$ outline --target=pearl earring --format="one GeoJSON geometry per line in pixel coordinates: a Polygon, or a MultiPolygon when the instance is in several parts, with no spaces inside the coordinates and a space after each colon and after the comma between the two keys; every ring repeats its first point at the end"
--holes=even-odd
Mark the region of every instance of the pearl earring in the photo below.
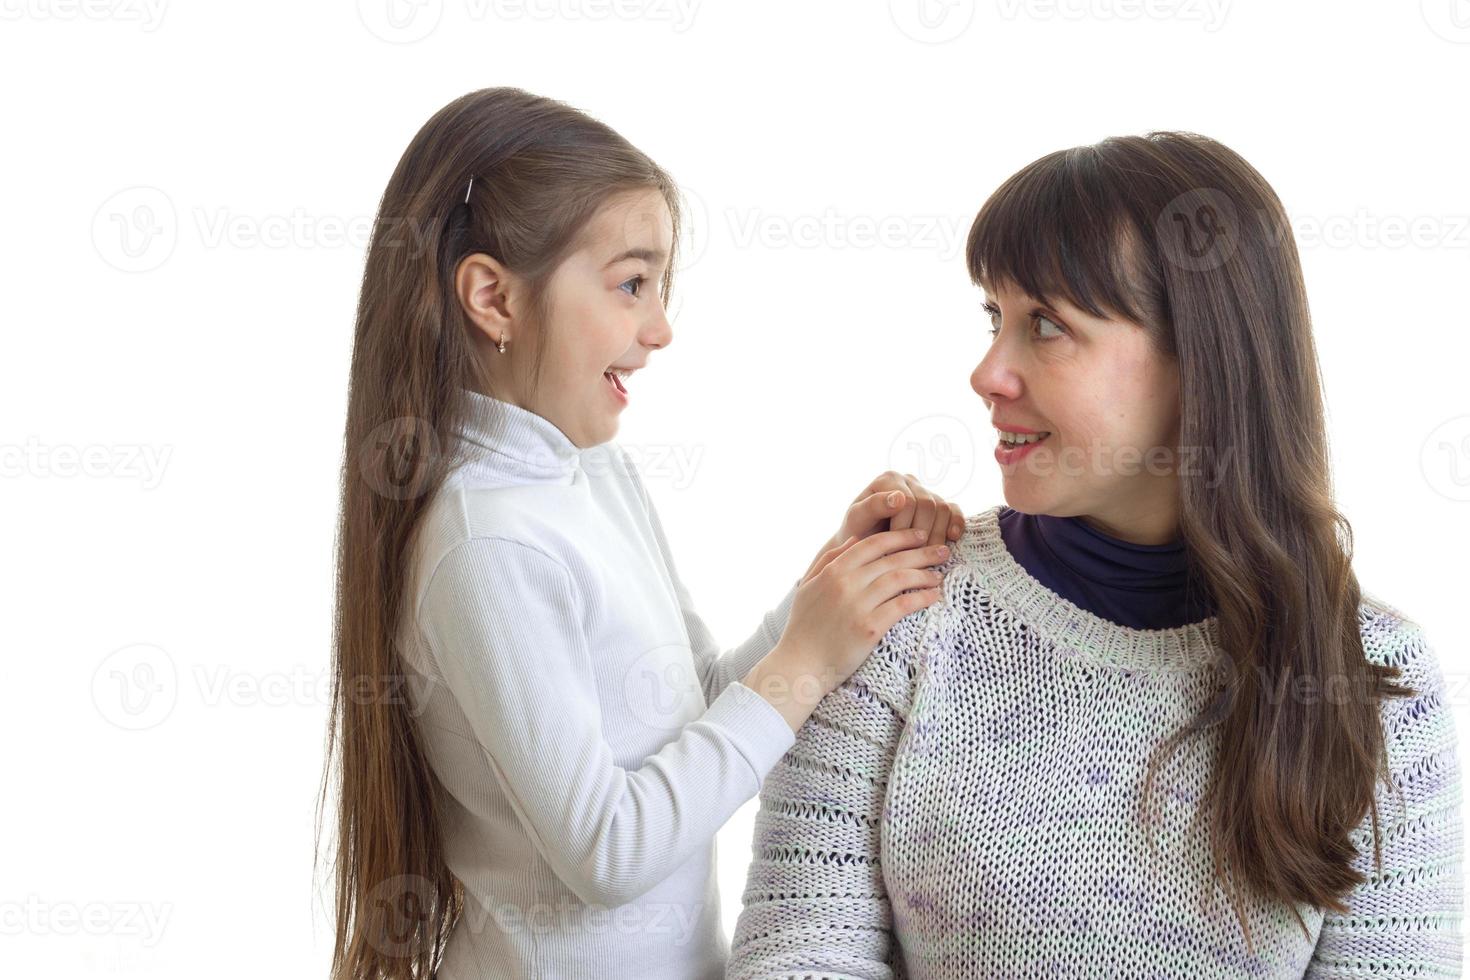
{"type": "Polygon", "coordinates": [[[502,354],[506,352],[506,343],[503,334],[497,346],[498,352],[502,354]]]}

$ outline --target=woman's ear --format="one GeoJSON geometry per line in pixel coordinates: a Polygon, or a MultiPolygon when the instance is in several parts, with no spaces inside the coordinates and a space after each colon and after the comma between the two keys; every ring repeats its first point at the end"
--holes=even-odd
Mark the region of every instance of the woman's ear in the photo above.
{"type": "Polygon", "coordinates": [[[496,344],[513,339],[517,329],[512,312],[518,305],[519,296],[512,296],[520,289],[519,281],[495,259],[485,253],[474,253],[462,259],[457,268],[455,278],[455,295],[469,320],[496,344]]]}

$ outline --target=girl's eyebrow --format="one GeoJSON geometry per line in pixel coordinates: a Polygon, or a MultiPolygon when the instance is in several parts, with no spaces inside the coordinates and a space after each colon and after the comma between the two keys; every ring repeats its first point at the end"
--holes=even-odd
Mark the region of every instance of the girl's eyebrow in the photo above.
{"type": "Polygon", "coordinates": [[[611,259],[604,267],[605,269],[627,259],[640,259],[656,265],[662,262],[666,254],[660,250],[645,248],[632,248],[611,259]]]}

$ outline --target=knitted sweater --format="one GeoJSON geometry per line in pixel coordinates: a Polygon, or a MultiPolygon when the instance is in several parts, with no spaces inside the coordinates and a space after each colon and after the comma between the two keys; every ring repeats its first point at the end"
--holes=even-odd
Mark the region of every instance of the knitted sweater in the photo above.
{"type": "Polygon", "coordinates": [[[1287,905],[1245,900],[1255,951],[1248,951],[1224,888],[1214,882],[1205,820],[1193,822],[1218,746],[1219,725],[1183,742],[1154,785],[1156,860],[1136,816],[1149,752],[1217,694],[1214,617],[1174,629],[1136,630],[1101,619],[1044,588],[1009,555],[998,532],[999,507],[971,516],[946,565],[945,597],[897,623],[857,672],[824,700],[762,786],[752,859],[727,977],[998,978],[1046,977],[1313,978],[1460,976],[1463,899],[1461,789],[1455,730],[1440,666],[1420,627],[1366,593],[1357,617],[1368,660],[1402,666],[1401,680],[1422,693],[1384,701],[1381,711],[1396,794],[1378,786],[1383,867],[1374,870],[1370,813],[1355,831],[1356,868],[1368,878],[1346,896],[1347,915],[1300,905],[1306,936],[1287,905]]]}

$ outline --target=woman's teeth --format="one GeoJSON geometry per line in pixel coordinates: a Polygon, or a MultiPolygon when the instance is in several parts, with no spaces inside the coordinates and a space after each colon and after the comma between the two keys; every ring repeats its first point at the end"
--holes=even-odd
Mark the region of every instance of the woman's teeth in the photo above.
{"type": "Polygon", "coordinates": [[[1038,442],[1050,435],[1052,433],[1044,432],[1032,435],[1022,435],[1001,430],[998,430],[1001,442],[1007,445],[1025,445],[1038,442]]]}
{"type": "Polygon", "coordinates": [[[626,394],[626,389],[622,382],[622,377],[613,372],[609,371],[604,373],[604,378],[608,380],[618,391],[626,394]]]}

